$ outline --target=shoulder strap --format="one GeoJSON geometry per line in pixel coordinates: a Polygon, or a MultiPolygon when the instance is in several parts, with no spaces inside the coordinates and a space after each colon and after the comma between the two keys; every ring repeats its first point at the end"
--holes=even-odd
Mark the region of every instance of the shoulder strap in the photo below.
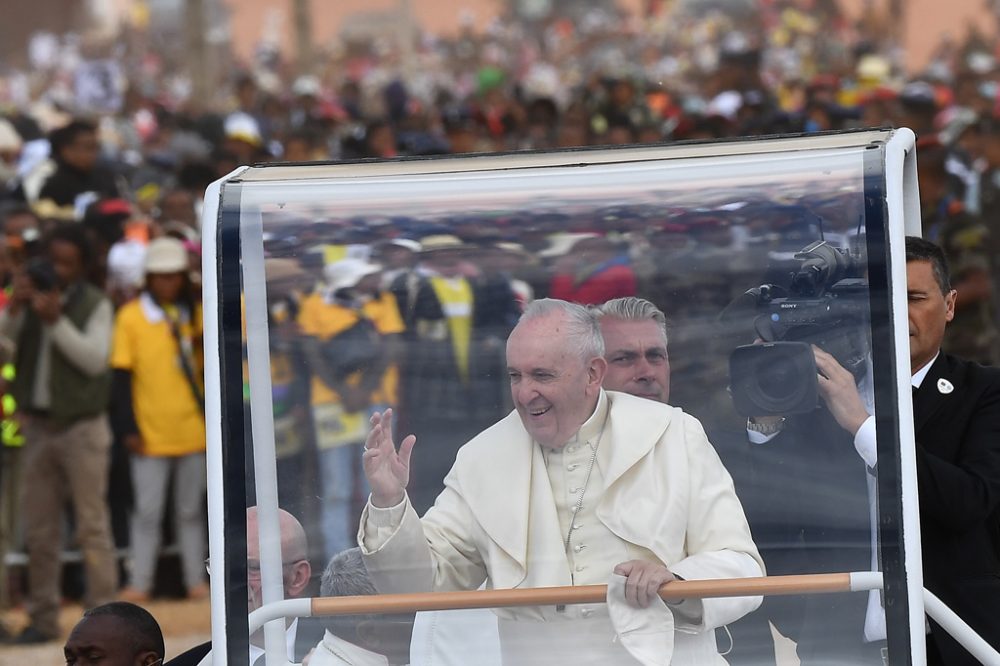
{"type": "MultiPolygon", "coordinates": [[[[179,329],[178,323],[165,312],[164,317],[169,326],[171,333],[178,345],[179,351],[179,356],[183,372],[193,396],[198,404],[203,415],[205,411],[204,396],[196,381],[191,361],[190,349],[190,345],[185,343],[179,329]]],[[[191,313],[192,318],[195,313],[191,313]]]]}

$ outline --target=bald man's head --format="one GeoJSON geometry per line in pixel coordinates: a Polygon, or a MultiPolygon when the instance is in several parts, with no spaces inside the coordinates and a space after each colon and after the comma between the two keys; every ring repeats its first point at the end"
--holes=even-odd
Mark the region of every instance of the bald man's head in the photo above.
{"type": "MultiPolygon", "coordinates": [[[[282,563],[288,564],[308,558],[308,544],[305,531],[300,522],[290,513],[282,509],[278,509],[279,525],[281,540],[282,563]]],[[[259,538],[258,515],[257,507],[249,507],[247,511],[248,558],[250,558],[251,548],[251,542],[255,558],[259,559],[259,538]]]]}
{"type": "MultiPolygon", "coordinates": [[[[279,508],[278,511],[284,591],[286,598],[296,598],[304,592],[311,578],[311,566],[308,560],[308,544],[305,531],[300,523],[293,515],[279,508]]],[[[250,611],[261,604],[260,585],[260,534],[257,507],[249,507],[247,511],[247,564],[250,611]]]]}

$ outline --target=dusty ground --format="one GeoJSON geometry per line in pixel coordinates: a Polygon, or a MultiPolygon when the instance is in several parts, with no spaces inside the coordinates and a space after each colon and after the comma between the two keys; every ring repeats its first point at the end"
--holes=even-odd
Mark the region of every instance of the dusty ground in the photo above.
{"type": "MultiPolygon", "coordinates": [[[[208,601],[164,600],[150,602],[144,605],[160,623],[165,639],[167,660],[193,646],[210,640],[210,609],[208,601]]],[[[64,663],[62,648],[65,638],[82,615],[83,609],[77,605],[67,605],[61,610],[60,623],[63,635],[59,641],[43,645],[27,647],[0,647],[0,666],[57,666],[64,663]]],[[[28,621],[24,611],[12,611],[4,616],[5,623],[12,631],[18,631],[28,621]]]]}

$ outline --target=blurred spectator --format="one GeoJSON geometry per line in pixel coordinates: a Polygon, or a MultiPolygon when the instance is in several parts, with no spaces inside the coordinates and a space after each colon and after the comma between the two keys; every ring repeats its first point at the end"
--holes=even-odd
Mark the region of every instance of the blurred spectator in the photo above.
{"type": "Polygon", "coordinates": [[[398,338],[404,327],[393,294],[380,290],[380,267],[357,259],[347,258],[326,266],[324,292],[311,294],[302,303],[298,318],[305,355],[312,370],[312,409],[319,460],[319,478],[323,496],[321,525],[327,554],[336,554],[353,542],[361,504],[369,492],[361,471],[361,444],[367,436],[371,411],[396,405],[399,378],[394,363],[398,355],[398,338]]]}
{"type": "Polygon", "coordinates": [[[401,276],[390,286],[398,302],[405,304],[403,314],[406,327],[407,352],[403,364],[403,387],[400,411],[406,429],[423,438],[424,453],[414,467],[410,488],[412,501],[419,512],[426,510],[440,491],[446,474],[459,447],[477,431],[509,411],[505,380],[504,341],[521,313],[506,276],[467,276],[474,249],[453,235],[442,234],[422,237],[419,271],[401,276]]]}
{"type": "Polygon", "coordinates": [[[18,187],[18,164],[23,144],[21,137],[11,123],[0,116],[0,203],[5,202],[15,196],[14,192],[18,187]]]}
{"type": "Polygon", "coordinates": [[[39,194],[39,200],[51,200],[58,206],[79,206],[78,197],[87,194],[93,199],[119,196],[118,188],[111,173],[98,162],[100,148],[96,125],[88,121],[77,120],[52,132],[49,138],[52,157],[57,170],[44,182],[39,194]]]}
{"type": "Polygon", "coordinates": [[[160,196],[157,204],[156,217],[162,224],[173,223],[178,223],[195,231],[200,228],[200,222],[196,209],[196,199],[189,190],[178,188],[164,191],[160,196]]]}
{"type": "Polygon", "coordinates": [[[477,264],[486,278],[498,278],[508,283],[521,311],[534,299],[534,292],[532,288],[526,281],[515,276],[523,274],[525,267],[533,263],[534,259],[531,254],[526,251],[523,246],[517,243],[501,241],[483,246],[479,250],[477,256],[477,264]]]}
{"type": "Polygon", "coordinates": [[[189,598],[205,598],[208,593],[202,565],[206,549],[203,518],[206,487],[203,368],[201,358],[201,311],[189,279],[187,252],[178,240],[164,237],[151,242],[145,258],[145,288],[139,298],[122,307],[117,316],[110,364],[114,371],[113,420],[115,431],[131,454],[131,470],[135,503],[131,533],[132,565],[129,585],[120,593],[125,601],[142,602],[150,599],[159,550],[161,525],[171,479],[184,582],[189,598]]]}
{"type": "Polygon", "coordinates": [[[958,291],[954,317],[946,331],[943,347],[946,352],[989,365],[1000,362],[1000,330],[997,323],[993,286],[994,266],[991,255],[991,230],[966,210],[961,200],[950,191],[946,165],[947,149],[933,141],[924,141],[918,151],[918,177],[921,196],[923,236],[942,246],[951,271],[953,287],[958,291]]]}
{"type": "Polygon", "coordinates": [[[572,245],[571,260],[563,265],[563,269],[552,278],[550,297],[586,305],[600,304],[615,298],[634,296],[636,292],[636,278],[628,256],[611,241],[604,237],[582,238],[572,245]]]}
{"type": "MultiPolygon", "coordinates": [[[[373,260],[377,261],[382,267],[382,288],[391,289],[393,284],[403,275],[402,281],[415,280],[416,276],[415,270],[418,256],[422,248],[419,242],[405,238],[395,238],[377,244],[373,249],[373,260]]],[[[396,302],[400,309],[408,311],[412,304],[396,302]]],[[[405,291],[409,293],[409,288],[405,291]]]]}
{"type": "Polygon", "coordinates": [[[93,606],[113,599],[118,585],[106,500],[111,439],[106,419],[110,382],[108,362],[113,310],[109,301],[84,279],[93,261],[92,250],[82,229],[74,225],[56,227],[47,237],[44,255],[34,260],[15,276],[10,304],[0,315],[0,334],[16,342],[15,371],[12,392],[21,412],[25,439],[22,504],[29,561],[30,625],[14,640],[22,644],[52,641],[58,637],[59,584],[64,502],[69,499],[75,514],[75,537],[83,551],[87,578],[87,604],[93,606]]]}
{"type": "Polygon", "coordinates": [[[303,515],[306,503],[306,480],[309,476],[307,467],[311,462],[313,425],[309,406],[310,390],[310,370],[303,348],[298,322],[304,296],[303,291],[308,285],[307,276],[295,260],[282,258],[267,258],[264,263],[269,286],[267,292],[271,379],[279,505],[296,515],[303,515]]]}
{"type": "Polygon", "coordinates": [[[102,199],[86,207],[81,224],[86,231],[94,251],[95,260],[89,278],[92,283],[107,289],[109,276],[108,257],[111,248],[124,238],[126,222],[133,216],[132,207],[127,201],[120,199],[102,199]]]}
{"type": "Polygon", "coordinates": [[[63,648],[66,666],[80,666],[97,663],[107,666],[156,666],[162,663],[165,654],[164,641],[161,629],[154,617],[147,611],[139,606],[125,602],[113,602],[87,610],[70,634],[63,648]]]}

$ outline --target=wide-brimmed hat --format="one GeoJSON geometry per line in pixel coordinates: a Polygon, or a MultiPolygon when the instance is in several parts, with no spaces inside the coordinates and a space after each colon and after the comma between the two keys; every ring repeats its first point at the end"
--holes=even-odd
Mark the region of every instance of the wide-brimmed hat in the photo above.
{"type": "Polygon", "coordinates": [[[347,258],[327,265],[324,270],[324,275],[331,291],[335,292],[342,289],[355,287],[364,277],[380,272],[382,267],[357,258],[347,258]]]}
{"type": "Polygon", "coordinates": [[[550,258],[563,256],[567,254],[574,248],[576,244],[585,239],[598,238],[599,234],[588,232],[561,232],[548,237],[549,246],[540,252],[539,256],[546,258],[550,258]]]}
{"type": "Polygon", "coordinates": [[[518,243],[505,241],[501,241],[492,244],[490,247],[500,251],[527,259],[533,258],[533,255],[524,248],[524,246],[518,243]]]}
{"type": "Polygon", "coordinates": [[[446,250],[460,250],[468,247],[463,241],[454,235],[446,234],[440,234],[423,237],[420,242],[422,254],[429,254],[446,250]]]}
{"type": "Polygon", "coordinates": [[[406,238],[392,238],[383,242],[384,245],[391,245],[407,249],[413,252],[421,252],[423,248],[422,244],[420,242],[406,238]]]}
{"type": "Polygon", "coordinates": [[[190,267],[188,252],[181,241],[172,237],[160,237],[151,241],[147,247],[144,265],[145,274],[158,274],[187,273],[190,267]]]}

